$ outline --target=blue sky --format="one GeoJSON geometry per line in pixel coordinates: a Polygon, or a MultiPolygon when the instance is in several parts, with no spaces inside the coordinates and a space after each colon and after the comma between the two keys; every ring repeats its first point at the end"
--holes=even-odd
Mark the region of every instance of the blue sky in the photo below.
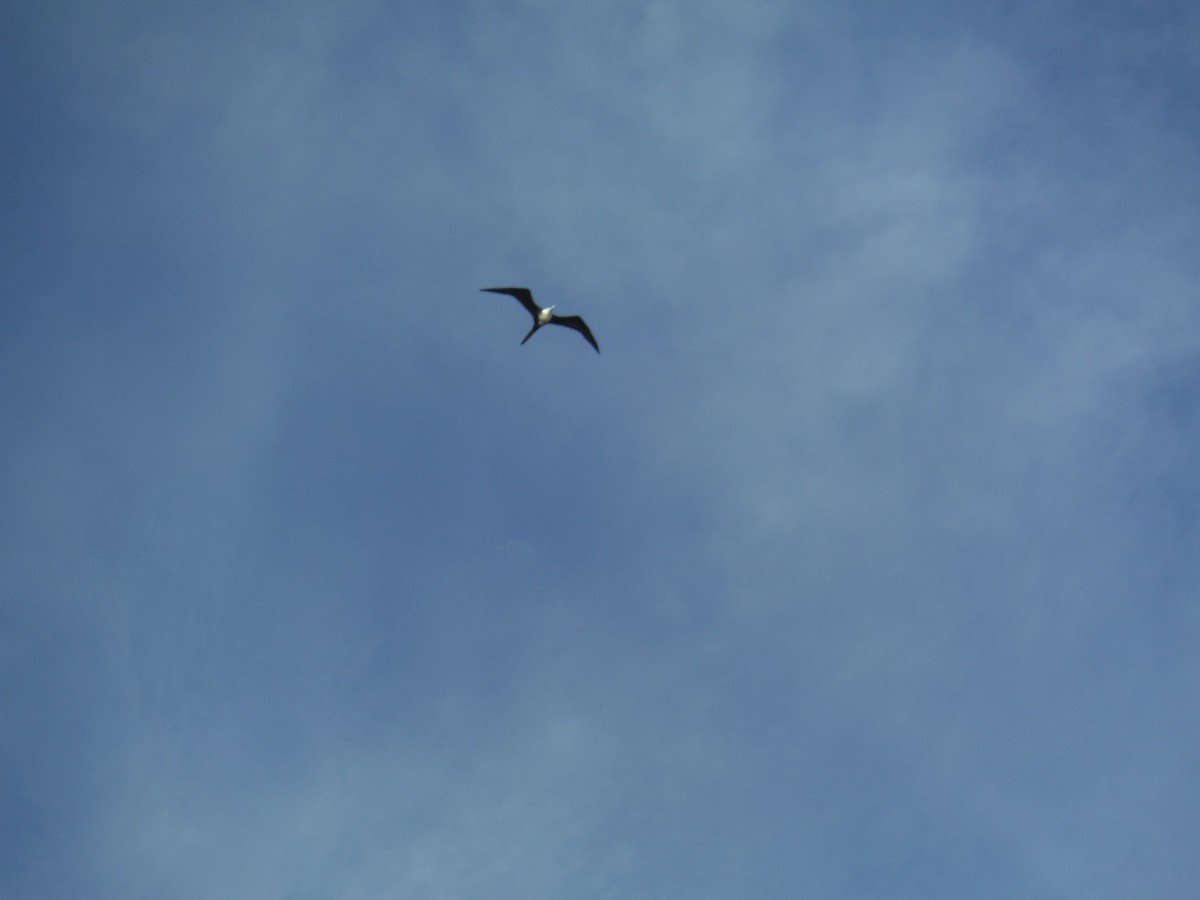
{"type": "Polygon", "coordinates": [[[1200,879],[1200,254],[1200,12],[1185,2],[914,3],[746,2],[81,3],[16,1],[0,11],[0,228],[0,895],[13,898],[275,898],[1190,897],[1200,879]],[[516,302],[478,289],[511,283],[589,321],[603,355],[563,328],[518,345],[530,322],[516,302]]]}

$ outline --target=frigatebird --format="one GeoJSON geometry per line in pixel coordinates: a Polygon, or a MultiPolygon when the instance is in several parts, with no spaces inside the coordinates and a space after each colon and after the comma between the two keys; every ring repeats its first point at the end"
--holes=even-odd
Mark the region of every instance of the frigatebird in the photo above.
{"type": "Polygon", "coordinates": [[[565,316],[554,313],[555,306],[541,308],[534,300],[530,290],[522,287],[483,288],[481,291],[513,296],[534,318],[534,325],[522,341],[522,345],[527,341],[545,324],[555,324],[576,330],[595,348],[596,352],[600,352],[598,344],[588,326],[579,315],[565,316]]]}

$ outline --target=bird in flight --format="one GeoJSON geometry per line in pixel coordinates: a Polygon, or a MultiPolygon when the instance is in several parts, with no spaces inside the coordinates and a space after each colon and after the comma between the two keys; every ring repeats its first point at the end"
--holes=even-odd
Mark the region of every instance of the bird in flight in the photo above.
{"type": "Polygon", "coordinates": [[[560,325],[577,331],[600,353],[599,346],[588,326],[580,316],[565,316],[554,313],[555,307],[542,308],[535,302],[529,289],[520,287],[483,288],[482,291],[513,296],[534,317],[534,324],[521,343],[525,343],[543,326],[547,324],[560,325]]]}

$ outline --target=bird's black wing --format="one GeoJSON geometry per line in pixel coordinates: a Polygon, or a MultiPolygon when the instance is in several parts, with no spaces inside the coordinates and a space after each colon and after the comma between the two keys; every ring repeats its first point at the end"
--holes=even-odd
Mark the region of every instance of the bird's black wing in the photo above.
{"type": "Polygon", "coordinates": [[[578,331],[595,349],[599,354],[600,350],[598,344],[588,326],[580,316],[555,316],[550,319],[550,324],[561,325],[578,331]]]}
{"type": "Polygon", "coordinates": [[[541,311],[540,307],[534,302],[530,289],[519,287],[507,287],[505,288],[489,288],[481,289],[481,291],[508,295],[517,299],[528,312],[536,318],[541,311]]]}

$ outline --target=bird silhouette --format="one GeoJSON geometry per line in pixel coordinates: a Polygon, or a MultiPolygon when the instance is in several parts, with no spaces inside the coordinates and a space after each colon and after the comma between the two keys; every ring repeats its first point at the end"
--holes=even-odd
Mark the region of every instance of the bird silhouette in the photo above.
{"type": "Polygon", "coordinates": [[[561,325],[579,332],[595,349],[598,354],[601,349],[588,326],[581,317],[576,315],[564,316],[554,312],[555,306],[541,308],[534,300],[530,290],[522,287],[497,287],[481,289],[481,291],[512,296],[533,316],[534,322],[533,326],[521,342],[522,346],[527,341],[542,327],[547,324],[561,325]]]}

